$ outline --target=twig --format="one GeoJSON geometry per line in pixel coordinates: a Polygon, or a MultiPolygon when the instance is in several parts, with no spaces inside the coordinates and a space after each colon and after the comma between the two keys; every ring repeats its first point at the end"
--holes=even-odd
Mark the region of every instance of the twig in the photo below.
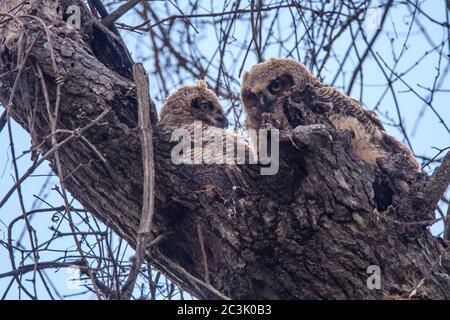
{"type": "Polygon", "coordinates": [[[231,300],[231,298],[230,298],[219,291],[210,284],[207,283],[199,279],[191,274],[181,266],[173,262],[169,259],[161,254],[160,255],[168,265],[169,265],[172,270],[176,270],[188,279],[194,283],[196,283],[202,286],[207,289],[221,299],[226,300],[231,300]]]}
{"type": "Polygon", "coordinates": [[[135,6],[140,2],[143,0],[129,0],[113,12],[111,13],[107,16],[102,19],[102,24],[103,24],[107,27],[111,26],[111,25],[135,6]]]}
{"type": "MultiPolygon", "coordinates": [[[[429,158],[426,164],[425,162],[424,166],[423,164],[421,168],[423,170],[424,168],[428,166],[437,159],[437,157],[445,151],[449,149],[450,149],[450,147],[446,147],[448,148],[441,149],[435,148],[436,149],[439,151],[437,154],[430,159],[429,158]]],[[[441,162],[440,160],[439,162],[441,162]]]]}
{"type": "Polygon", "coordinates": [[[199,241],[200,248],[202,256],[203,263],[204,269],[204,278],[206,283],[210,284],[209,277],[209,272],[208,268],[206,252],[201,227],[200,225],[197,225],[197,230],[199,241]]]}
{"type": "Polygon", "coordinates": [[[347,90],[347,94],[350,94],[351,92],[356,79],[356,77],[358,74],[362,69],[363,62],[365,61],[367,57],[370,52],[370,49],[373,48],[374,44],[381,32],[390,8],[391,8],[393,1],[391,0],[386,5],[383,15],[381,19],[380,26],[372,38],[361,58],[359,59],[358,66],[355,68],[351,78],[350,83],[347,90]]]}
{"type": "Polygon", "coordinates": [[[26,273],[35,271],[36,267],[40,270],[47,269],[66,268],[70,268],[76,266],[79,268],[87,268],[80,261],[68,262],[64,262],[50,261],[48,262],[40,262],[37,264],[32,264],[20,266],[16,270],[7,272],[0,274],[0,278],[22,275],[26,273]]]}
{"type": "Polygon", "coordinates": [[[410,299],[416,295],[418,290],[422,287],[424,283],[432,273],[435,268],[442,263],[442,260],[445,255],[449,252],[450,248],[450,247],[447,247],[439,256],[433,264],[429,269],[427,273],[413,288],[408,295],[409,300],[410,299]]]}
{"type": "Polygon", "coordinates": [[[61,147],[76,138],[80,136],[80,134],[96,125],[104,116],[110,112],[110,108],[101,113],[98,117],[93,120],[88,124],[86,126],[76,130],[68,137],[54,146],[48,151],[38,160],[35,161],[20,178],[16,182],[0,201],[0,209],[4,205],[9,198],[19,186],[28,177],[33,173],[36,168],[46,160],[61,147]]]}
{"type": "Polygon", "coordinates": [[[444,120],[441,116],[436,110],[430,102],[426,100],[417,93],[411,86],[389,67],[390,66],[386,63],[378,52],[376,52],[376,54],[381,60],[387,69],[398,79],[406,86],[407,86],[409,90],[427,105],[428,105],[433,112],[437,117],[444,127],[449,135],[450,133],[450,129],[447,125],[444,120]]]}
{"type": "Polygon", "coordinates": [[[5,126],[7,122],[7,116],[6,118],[7,114],[7,111],[4,111],[0,117],[0,134],[1,132],[5,126]]]}

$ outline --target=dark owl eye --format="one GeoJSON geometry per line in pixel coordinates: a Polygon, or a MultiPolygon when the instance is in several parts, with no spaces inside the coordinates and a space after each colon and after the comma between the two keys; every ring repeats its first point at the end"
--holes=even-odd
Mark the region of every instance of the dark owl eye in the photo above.
{"type": "Polygon", "coordinates": [[[281,81],[279,80],[275,80],[270,83],[269,88],[268,88],[271,93],[274,94],[278,92],[282,89],[283,86],[281,81]]]}
{"type": "Polygon", "coordinates": [[[214,108],[212,103],[208,101],[202,101],[201,103],[200,101],[200,106],[202,109],[209,110],[213,110],[213,108],[214,108]]]}
{"type": "Polygon", "coordinates": [[[211,112],[214,108],[214,107],[213,103],[207,100],[198,100],[193,102],[193,108],[205,110],[211,110],[211,112]]]}

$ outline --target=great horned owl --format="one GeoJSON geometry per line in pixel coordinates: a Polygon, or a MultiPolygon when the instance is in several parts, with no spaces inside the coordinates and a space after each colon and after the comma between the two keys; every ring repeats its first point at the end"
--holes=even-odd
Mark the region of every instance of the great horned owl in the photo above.
{"type": "Polygon", "coordinates": [[[292,94],[299,94],[301,99],[294,99],[296,103],[302,103],[313,112],[324,114],[328,122],[338,130],[348,130],[353,133],[352,144],[353,153],[368,164],[377,165],[376,159],[386,157],[391,153],[402,154],[408,163],[416,169],[421,168],[410,150],[393,137],[387,134],[375,112],[364,109],[360,102],[348,96],[336,88],[325,85],[313,76],[303,64],[294,60],[273,58],[268,61],[253,66],[249,72],[244,74],[241,92],[241,96],[247,116],[246,123],[247,128],[257,129],[269,125],[289,134],[296,125],[303,124],[311,124],[311,120],[297,122],[305,115],[296,114],[299,109],[292,105],[292,94]]]}
{"type": "Polygon", "coordinates": [[[166,125],[170,125],[174,127],[178,127],[192,124],[196,121],[200,121],[206,125],[226,129],[229,124],[223,108],[214,92],[208,89],[206,82],[202,81],[198,81],[195,85],[186,85],[179,88],[173,93],[168,96],[160,112],[160,123],[166,125]]]}
{"type": "Polygon", "coordinates": [[[276,127],[285,131],[292,129],[292,128],[282,109],[274,109],[275,102],[279,101],[279,98],[293,86],[302,86],[308,83],[320,86],[320,82],[310,74],[308,70],[301,64],[289,59],[278,59],[272,58],[269,61],[255,65],[249,71],[244,74],[241,89],[241,98],[247,115],[245,124],[247,129],[253,129],[257,130],[268,125],[271,121],[276,127]]]}

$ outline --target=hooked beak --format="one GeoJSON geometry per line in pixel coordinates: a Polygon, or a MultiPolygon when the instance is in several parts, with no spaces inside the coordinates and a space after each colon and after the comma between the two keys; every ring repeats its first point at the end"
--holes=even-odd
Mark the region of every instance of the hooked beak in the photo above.
{"type": "Polygon", "coordinates": [[[226,116],[224,115],[217,115],[215,118],[216,122],[218,123],[218,127],[224,128],[224,129],[228,128],[229,124],[229,122],[226,116]]]}
{"type": "Polygon", "coordinates": [[[258,98],[257,103],[258,107],[261,111],[266,112],[270,111],[272,105],[276,98],[275,96],[269,96],[262,92],[258,94],[258,98]]]}

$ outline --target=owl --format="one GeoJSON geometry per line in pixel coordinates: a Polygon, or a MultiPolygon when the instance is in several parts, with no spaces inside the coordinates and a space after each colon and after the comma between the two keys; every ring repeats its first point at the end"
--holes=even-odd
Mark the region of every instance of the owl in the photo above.
{"type": "Polygon", "coordinates": [[[270,128],[274,126],[288,133],[293,129],[282,108],[274,108],[277,101],[280,101],[280,97],[293,86],[302,86],[308,83],[315,85],[320,85],[320,82],[301,64],[289,59],[277,59],[273,58],[266,62],[258,64],[252,67],[250,71],[244,74],[241,89],[241,98],[245,111],[247,115],[245,123],[247,129],[252,129],[257,130],[261,128],[270,128]]]}
{"type": "MultiPolygon", "coordinates": [[[[160,120],[158,124],[159,130],[170,134],[172,142],[183,142],[176,145],[172,151],[172,158],[176,164],[207,165],[223,165],[222,169],[234,176],[234,181],[239,175],[239,169],[237,165],[245,163],[252,155],[248,144],[241,136],[225,131],[229,124],[223,108],[214,92],[209,89],[205,81],[199,81],[193,85],[184,85],[168,96],[160,111],[160,120]]],[[[196,170],[195,166],[189,166],[192,173],[196,170]]],[[[208,178],[200,177],[194,177],[198,181],[208,178]]],[[[214,183],[209,179],[209,185],[214,183]]],[[[212,172],[218,168],[212,168],[212,172]]]]}
{"type": "Polygon", "coordinates": [[[364,109],[359,101],[348,96],[336,88],[324,84],[312,75],[303,64],[294,60],[273,58],[268,61],[253,66],[250,71],[244,74],[241,91],[241,98],[247,115],[245,127],[253,129],[268,127],[279,129],[281,137],[284,131],[288,136],[296,126],[318,123],[328,124],[339,130],[349,130],[352,134],[352,149],[354,154],[363,161],[376,167],[378,158],[385,158],[392,154],[401,154],[408,163],[417,170],[421,168],[409,149],[393,137],[387,134],[375,112],[364,109]]]}

